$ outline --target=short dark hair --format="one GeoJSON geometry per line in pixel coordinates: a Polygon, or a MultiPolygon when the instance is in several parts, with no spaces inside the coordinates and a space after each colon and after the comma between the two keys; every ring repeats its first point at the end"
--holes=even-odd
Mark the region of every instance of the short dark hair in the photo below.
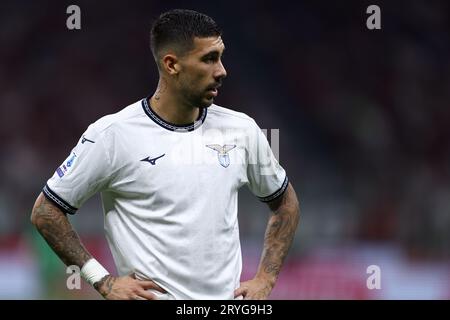
{"type": "Polygon", "coordinates": [[[199,37],[204,38],[208,37],[221,36],[222,33],[215,21],[210,17],[204,14],[192,10],[182,9],[175,9],[161,14],[154,22],[151,29],[150,40],[150,45],[154,58],[158,65],[158,56],[162,49],[172,48],[176,53],[181,55],[193,48],[193,41],[194,37],[199,37]]]}

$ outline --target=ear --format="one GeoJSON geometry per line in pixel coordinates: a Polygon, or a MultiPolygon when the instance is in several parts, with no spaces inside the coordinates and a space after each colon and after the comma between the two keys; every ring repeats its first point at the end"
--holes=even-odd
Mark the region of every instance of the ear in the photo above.
{"type": "Polygon", "coordinates": [[[175,75],[179,73],[180,69],[179,59],[178,59],[176,55],[172,54],[166,54],[162,59],[162,65],[165,71],[170,75],[175,75]]]}

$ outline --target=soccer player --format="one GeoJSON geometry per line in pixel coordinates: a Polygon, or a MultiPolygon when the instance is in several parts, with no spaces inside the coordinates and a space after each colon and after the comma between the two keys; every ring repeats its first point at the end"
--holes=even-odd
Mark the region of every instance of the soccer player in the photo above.
{"type": "Polygon", "coordinates": [[[177,9],[164,13],[154,22],[151,32],[151,48],[159,70],[159,84],[154,94],[130,105],[115,114],[105,116],[89,126],[67,158],[48,181],[33,208],[31,220],[48,243],[65,264],[79,266],[84,279],[93,285],[105,299],[264,299],[268,297],[275,283],[295,233],[299,218],[299,208],[296,194],[284,171],[275,158],[265,137],[253,119],[242,113],[212,104],[227,73],[221,60],[225,48],[219,28],[210,17],[194,11],[177,9]],[[244,184],[273,211],[268,222],[260,264],[254,279],[240,283],[242,263],[237,216],[237,192],[244,184]],[[101,192],[104,212],[105,233],[120,276],[113,276],[85,249],[65,214],[74,214],[87,199],[97,192],[101,192]]]}

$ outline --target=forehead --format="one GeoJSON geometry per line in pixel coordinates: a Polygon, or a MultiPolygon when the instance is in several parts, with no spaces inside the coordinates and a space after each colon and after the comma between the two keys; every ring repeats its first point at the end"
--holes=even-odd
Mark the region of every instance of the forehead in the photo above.
{"type": "Polygon", "coordinates": [[[189,54],[200,55],[207,54],[208,52],[215,51],[222,52],[225,48],[225,46],[221,37],[220,36],[218,37],[211,37],[203,38],[195,37],[193,41],[194,46],[193,48],[189,53],[189,54]]]}

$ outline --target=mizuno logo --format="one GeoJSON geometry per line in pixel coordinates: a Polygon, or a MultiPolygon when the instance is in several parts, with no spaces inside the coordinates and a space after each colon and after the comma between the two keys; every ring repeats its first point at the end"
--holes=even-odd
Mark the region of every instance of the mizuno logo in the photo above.
{"type": "Polygon", "coordinates": [[[84,144],[86,142],[88,142],[95,143],[95,142],[89,139],[88,139],[83,135],[81,143],[84,144]]]}
{"type": "Polygon", "coordinates": [[[149,157],[139,160],[142,161],[148,162],[152,165],[155,165],[156,164],[156,160],[158,160],[158,159],[163,157],[166,154],[162,154],[162,155],[155,158],[151,158],[149,157]]]}
{"type": "Polygon", "coordinates": [[[206,145],[206,147],[210,148],[218,152],[218,159],[220,164],[224,167],[228,167],[230,163],[230,159],[228,153],[228,152],[236,147],[236,145],[224,145],[222,146],[218,144],[213,144],[209,145],[206,145]]]}

